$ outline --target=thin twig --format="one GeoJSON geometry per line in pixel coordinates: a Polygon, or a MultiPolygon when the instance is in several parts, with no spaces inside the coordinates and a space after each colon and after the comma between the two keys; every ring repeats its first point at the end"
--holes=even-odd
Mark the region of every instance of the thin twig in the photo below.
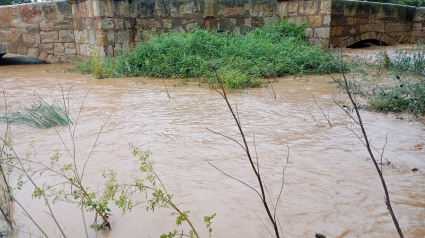
{"type": "Polygon", "coordinates": [[[163,83],[167,93],[169,100],[171,99],[169,93],[168,89],[165,83],[164,79],[163,78],[163,83]]]}
{"type": "Polygon", "coordinates": [[[312,96],[313,98],[317,106],[318,106],[325,118],[328,122],[328,123],[330,126],[331,128],[332,126],[332,125],[328,118],[318,103],[313,94],[312,96]]]}

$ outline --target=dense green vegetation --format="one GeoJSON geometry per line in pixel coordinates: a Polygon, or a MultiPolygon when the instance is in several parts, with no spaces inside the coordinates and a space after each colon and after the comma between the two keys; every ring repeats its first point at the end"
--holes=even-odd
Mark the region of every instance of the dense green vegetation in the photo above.
{"type": "Polygon", "coordinates": [[[34,1],[30,0],[0,0],[0,6],[3,5],[10,5],[15,4],[30,3],[34,1]]]}
{"type": "Polygon", "coordinates": [[[423,0],[370,0],[371,3],[372,2],[391,3],[394,4],[408,5],[412,6],[423,7],[425,6],[425,1],[423,0]]]}
{"type": "Polygon", "coordinates": [[[318,47],[309,45],[305,40],[305,24],[297,27],[291,23],[283,22],[279,24],[266,25],[249,31],[244,34],[203,30],[199,28],[195,28],[186,33],[163,33],[156,37],[151,38],[131,51],[125,51],[113,58],[106,57],[102,60],[95,56],[90,57],[86,62],[75,62],[76,67],[80,72],[92,74],[97,78],[143,76],[169,78],[199,78],[204,82],[211,82],[213,73],[210,67],[213,61],[229,88],[257,87],[262,84],[261,79],[270,78],[286,75],[325,74],[337,71],[337,64],[318,47]]]}

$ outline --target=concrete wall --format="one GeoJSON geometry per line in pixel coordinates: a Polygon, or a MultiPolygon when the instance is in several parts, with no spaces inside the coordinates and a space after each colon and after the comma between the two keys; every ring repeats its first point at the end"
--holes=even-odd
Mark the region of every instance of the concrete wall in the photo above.
{"type": "Polygon", "coordinates": [[[50,63],[65,62],[72,58],[76,58],[76,52],[73,33],[72,16],[68,2],[42,2],[38,3],[4,6],[0,7],[0,42],[6,49],[6,53],[10,53],[26,55],[43,60],[50,63]]]}
{"type": "Polygon", "coordinates": [[[423,39],[425,30],[424,13],[424,8],[418,8],[410,6],[359,1],[350,1],[332,0],[331,16],[330,39],[330,45],[337,47],[344,47],[349,46],[359,41],[371,39],[378,40],[387,44],[394,44],[399,42],[403,43],[408,42],[415,42],[418,40],[423,39]]]}

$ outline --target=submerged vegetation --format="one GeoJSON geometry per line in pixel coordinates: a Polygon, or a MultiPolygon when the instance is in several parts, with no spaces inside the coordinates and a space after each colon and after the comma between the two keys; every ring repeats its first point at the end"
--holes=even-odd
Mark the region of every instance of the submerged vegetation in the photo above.
{"type": "Polygon", "coordinates": [[[338,71],[336,64],[318,47],[309,45],[305,40],[305,25],[295,26],[294,24],[282,21],[281,23],[268,25],[250,30],[244,34],[204,30],[196,27],[185,33],[163,33],[156,37],[151,38],[131,51],[123,51],[114,58],[105,57],[103,60],[93,55],[83,62],[75,62],[77,70],[83,73],[92,74],[98,78],[143,76],[169,78],[200,78],[203,83],[217,82],[210,69],[212,59],[218,68],[223,69],[220,73],[228,88],[258,87],[262,85],[262,79],[288,75],[319,74],[332,73],[338,71]]]}
{"type": "Polygon", "coordinates": [[[41,98],[37,98],[31,105],[22,107],[22,111],[12,112],[7,112],[10,114],[0,117],[0,120],[4,122],[8,121],[9,123],[16,124],[25,124],[33,127],[44,128],[49,128],[57,126],[66,126],[70,124],[73,124],[72,120],[68,117],[67,113],[61,105],[56,102],[50,104],[45,101],[41,98]]]}
{"type": "MultiPolygon", "coordinates": [[[[390,52],[379,47],[380,51],[369,58],[367,57],[351,64],[352,72],[364,72],[363,77],[368,75],[374,79],[370,82],[354,80],[348,80],[348,90],[353,94],[357,94],[366,100],[364,105],[359,105],[364,109],[373,111],[386,113],[391,112],[395,113],[406,112],[412,113],[415,117],[425,115],[425,46],[421,43],[409,49],[400,48],[390,52]],[[382,84],[380,79],[384,75],[395,80],[387,84],[382,84]]],[[[345,90],[342,79],[334,79],[331,83],[335,83],[338,88],[345,90]]]]}

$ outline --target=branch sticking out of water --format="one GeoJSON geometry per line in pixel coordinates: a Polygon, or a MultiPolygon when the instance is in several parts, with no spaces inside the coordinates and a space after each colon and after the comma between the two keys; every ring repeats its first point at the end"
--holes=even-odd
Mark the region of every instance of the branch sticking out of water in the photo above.
{"type": "MultiPolygon", "coordinates": [[[[353,98],[352,94],[349,88],[349,85],[345,70],[340,60],[335,59],[335,57],[326,49],[325,45],[316,32],[313,26],[313,31],[316,36],[322,44],[324,52],[328,54],[331,58],[338,66],[342,75],[343,79],[342,85],[347,94],[355,112],[354,116],[346,110],[344,110],[354,121],[354,122],[360,126],[361,132],[363,139],[356,135],[359,139],[365,146],[375,166],[377,172],[380,178],[385,194],[385,198],[384,202],[386,205],[389,211],[400,238],[404,238],[402,231],[399,224],[392,207],[389,194],[384,177],[377,161],[371,149],[371,145],[369,140],[365,129],[363,123],[357,104],[353,98]]],[[[342,108],[337,102],[336,104],[342,108]]]]}
{"type": "MultiPolygon", "coordinates": [[[[209,164],[227,176],[238,181],[254,190],[259,195],[268,216],[268,218],[275,232],[275,237],[280,238],[281,236],[278,228],[278,224],[276,216],[276,209],[273,205],[272,201],[271,206],[274,210],[274,214],[271,213],[273,212],[270,208],[265,192],[266,187],[260,174],[259,165],[257,161],[257,169],[250,152],[239,118],[238,119],[239,113],[235,114],[235,112],[229,102],[224,85],[223,80],[219,76],[216,69],[214,62],[211,66],[211,69],[214,71],[218,84],[219,89],[213,86],[214,90],[222,96],[226,103],[229,110],[232,115],[235,122],[239,130],[243,143],[240,143],[233,139],[223,135],[219,133],[213,132],[214,133],[221,135],[236,142],[238,144],[243,148],[254,172],[258,180],[258,183],[260,187],[260,192],[245,183],[225,173],[221,170],[209,162],[209,164]]],[[[280,198],[282,193],[282,189],[281,189],[278,197],[276,203],[277,204],[280,198]]],[[[282,178],[282,187],[284,181],[282,178]]],[[[284,169],[283,171],[283,177],[284,175],[284,169]]]]}

